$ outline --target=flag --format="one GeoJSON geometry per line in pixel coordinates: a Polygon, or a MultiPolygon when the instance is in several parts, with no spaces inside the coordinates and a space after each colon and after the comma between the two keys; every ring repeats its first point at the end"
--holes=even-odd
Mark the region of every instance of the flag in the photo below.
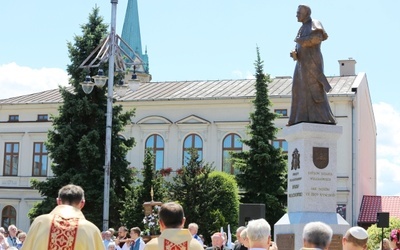
{"type": "Polygon", "coordinates": [[[229,223],[228,225],[228,234],[227,247],[231,249],[233,249],[232,237],[229,223]]]}

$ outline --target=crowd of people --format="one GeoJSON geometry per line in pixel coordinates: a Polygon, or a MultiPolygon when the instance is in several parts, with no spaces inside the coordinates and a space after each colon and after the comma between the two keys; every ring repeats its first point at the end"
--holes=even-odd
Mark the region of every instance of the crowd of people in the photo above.
{"type": "MultiPolygon", "coordinates": [[[[143,231],[138,227],[134,227],[129,230],[123,226],[119,227],[117,232],[112,228],[102,232],[92,223],[85,218],[81,211],[85,204],[83,188],[71,184],[63,187],[59,190],[56,206],[51,213],[39,216],[33,222],[27,234],[19,229],[14,225],[10,225],[7,231],[0,227],[0,250],[33,250],[57,249],[70,250],[78,249],[111,250],[242,250],[278,250],[277,244],[271,240],[271,227],[265,219],[257,219],[249,221],[247,226],[240,226],[236,231],[236,240],[233,244],[224,232],[215,232],[211,237],[210,246],[206,245],[203,237],[198,232],[199,228],[196,223],[189,223],[187,229],[183,228],[186,222],[183,209],[180,204],[173,202],[164,203],[159,210],[159,223],[161,234],[146,243],[141,236],[143,231]]],[[[303,250],[316,249],[328,250],[332,239],[333,231],[330,226],[322,222],[310,222],[304,226],[302,235],[303,243],[303,250]]],[[[368,233],[363,227],[352,227],[342,236],[342,250],[362,250],[367,249],[368,233]]],[[[381,245],[383,250],[400,250],[400,230],[392,230],[390,239],[384,239],[381,245]]]]}
{"type": "Polygon", "coordinates": [[[111,228],[103,232],[102,233],[102,237],[105,250],[143,250],[145,246],[145,242],[143,240],[141,236],[141,230],[139,227],[135,227],[131,228],[128,235],[128,229],[123,226],[118,229],[118,235],[114,236],[115,229],[111,228]]]}
{"type": "Polygon", "coordinates": [[[4,249],[12,250],[21,249],[27,235],[26,233],[21,230],[20,230],[14,225],[9,225],[7,232],[4,227],[0,227],[0,250],[6,250],[4,249]]]}

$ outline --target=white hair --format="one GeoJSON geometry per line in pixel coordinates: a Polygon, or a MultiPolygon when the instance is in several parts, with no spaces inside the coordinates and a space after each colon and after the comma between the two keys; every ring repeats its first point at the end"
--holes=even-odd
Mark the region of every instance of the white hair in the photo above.
{"type": "Polygon", "coordinates": [[[241,227],[237,228],[236,232],[239,233],[243,231],[243,230],[247,228],[243,226],[239,226],[241,227]]]}
{"type": "Polygon", "coordinates": [[[330,226],[322,222],[311,222],[307,224],[306,224],[303,230],[303,240],[315,245],[315,247],[324,249],[325,248],[330,244],[332,238],[333,232],[330,226]]]}
{"type": "Polygon", "coordinates": [[[264,219],[257,219],[249,222],[247,228],[247,236],[250,241],[257,241],[268,240],[270,236],[271,228],[268,222],[264,219]]]}
{"type": "Polygon", "coordinates": [[[115,249],[116,245],[115,242],[110,242],[108,245],[107,249],[111,247],[114,247],[115,249]]]}
{"type": "Polygon", "coordinates": [[[242,230],[240,234],[240,237],[244,240],[248,239],[247,238],[247,228],[246,228],[242,230]]]}
{"type": "Polygon", "coordinates": [[[194,223],[190,223],[188,226],[188,228],[194,228],[198,229],[198,224],[194,223]]]}

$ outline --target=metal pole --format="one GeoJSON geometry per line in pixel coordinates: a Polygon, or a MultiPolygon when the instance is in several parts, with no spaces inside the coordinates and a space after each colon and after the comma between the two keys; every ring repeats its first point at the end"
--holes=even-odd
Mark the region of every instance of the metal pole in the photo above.
{"type": "Polygon", "coordinates": [[[105,154],[104,177],[104,193],[103,216],[103,231],[108,230],[109,226],[109,208],[110,186],[110,179],[111,157],[111,146],[112,124],[112,110],[113,96],[114,74],[115,48],[116,13],[118,0],[111,0],[112,7],[111,16],[110,44],[110,52],[108,74],[108,86],[107,102],[106,125],[106,147],[105,154]]]}

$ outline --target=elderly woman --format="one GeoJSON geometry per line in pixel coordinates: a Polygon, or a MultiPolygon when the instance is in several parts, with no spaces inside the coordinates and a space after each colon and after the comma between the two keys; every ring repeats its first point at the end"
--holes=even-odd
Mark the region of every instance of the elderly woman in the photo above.
{"type": "Polygon", "coordinates": [[[27,234],[24,232],[20,232],[17,236],[18,240],[19,238],[19,244],[18,242],[17,247],[19,250],[22,246],[24,241],[25,241],[27,234]]]}
{"type": "Polygon", "coordinates": [[[115,250],[116,249],[116,245],[115,242],[110,242],[108,245],[107,249],[105,250],[115,250]]]}

